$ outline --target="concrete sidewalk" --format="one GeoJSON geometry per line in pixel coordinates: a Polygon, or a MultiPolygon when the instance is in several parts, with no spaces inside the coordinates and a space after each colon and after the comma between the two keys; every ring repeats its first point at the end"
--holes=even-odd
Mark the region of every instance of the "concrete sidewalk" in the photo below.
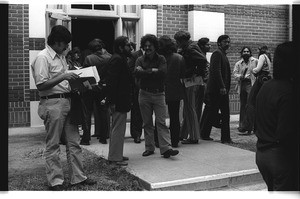
{"type": "MultiPolygon", "coordinates": [[[[129,156],[127,170],[134,175],[139,178],[142,184],[146,190],[236,190],[267,190],[265,185],[255,163],[255,153],[250,151],[244,150],[217,142],[205,141],[200,140],[200,144],[190,145],[184,145],[180,144],[178,149],[180,153],[177,156],[166,159],[161,156],[158,149],[156,148],[155,154],[144,158],[141,154],[145,151],[144,141],[139,144],[134,143],[130,135],[128,122],[126,132],[124,148],[124,156],[129,156]]],[[[106,159],[108,154],[108,144],[104,145],[98,142],[96,138],[92,137],[91,145],[82,147],[106,159]]],[[[44,132],[44,127],[34,127],[30,128],[13,128],[9,129],[9,135],[28,133],[39,133],[44,132]]],[[[231,117],[231,122],[236,121],[236,117],[231,117]]],[[[94,130],[94,126],[92,126],[92,135],[94,130]]]]}

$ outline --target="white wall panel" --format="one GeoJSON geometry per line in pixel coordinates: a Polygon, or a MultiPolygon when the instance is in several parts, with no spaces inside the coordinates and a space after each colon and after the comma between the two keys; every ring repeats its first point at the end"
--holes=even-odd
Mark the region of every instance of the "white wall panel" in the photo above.
{"type": "Polygon", "coordinates": [[[46,31],[45,22],[45,15],[46,5],[43,3],[39,3],[38,1],[34,3],[29,3],[29,37],[32,38],[45,38],[45,29],[46,31]]]}
{"type": "Polygon", "coordinates": [[[157,10],[151,9],[141,9],[141,36],[144,36],[146,34],[152,34],[157,35],[157,10]]]}
{"type": "Polygon", "coordinates": [[[216,42],[219,36],[225,33],[225,17],[224,13],[211,12],[203,11],[189,11],[188,14],[188,31],[189,31],[191,35],[191,39],[194,41],[198,41],[200,38],[205,37],[209,38],[211,42],[216,42]]]}

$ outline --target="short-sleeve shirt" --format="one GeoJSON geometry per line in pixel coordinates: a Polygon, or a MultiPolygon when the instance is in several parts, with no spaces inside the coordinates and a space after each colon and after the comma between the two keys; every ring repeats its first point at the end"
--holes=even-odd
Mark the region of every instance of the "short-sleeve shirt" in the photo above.
{"type": "MultiPolygon", "coordinates": [[[[59,75],[64,73],[68,70],[68,66],[64,55],[58,55],[50,46],[46,45],[46,48],[40,52],[32,63],[31,66],[33,77],[35,81],[35,84],[38,85],[43,83],[59,75]]],[[[63,93],[67,93],[71,91],[71,89],[68,81],[67,80],[63,80],[63,81],[51,88],[47,90],[41,91],[39,91],[39,95],[42,96],[46,96],[54,94],[63,93]]]]}

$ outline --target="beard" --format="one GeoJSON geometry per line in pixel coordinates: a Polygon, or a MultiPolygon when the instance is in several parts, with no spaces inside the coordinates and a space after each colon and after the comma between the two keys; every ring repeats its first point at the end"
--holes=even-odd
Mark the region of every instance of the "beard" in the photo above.
{"type": "Polygon", "coordinates": [[[247,54],[243,55],[242,54],[242,58],[246,61],[248,61],[251,56],[247,54]]]}

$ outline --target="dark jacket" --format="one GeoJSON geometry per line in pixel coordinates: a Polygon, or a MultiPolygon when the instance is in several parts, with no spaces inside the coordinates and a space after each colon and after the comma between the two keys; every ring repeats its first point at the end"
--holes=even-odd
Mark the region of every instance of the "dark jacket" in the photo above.
{"type": "Polygon", "coordinates": [[[135,70],[134,73],[136,78],[140,78],[140,85],[141,89],[146,89],[144,88],[153,89],[157,89],[164,90],[164,83],[167,71],[167,67],[166,60],[163,56],[156,53],[154,55],[151,59],[145,55],[142,56],[137,59],[136,63],[136,67],[141,66],[144,70],[145,71],[141,71],[135,70]],[[157,68],[159,72],[151,72],[152,68],[157,68]]]}
{"type": "Polygon", "coordinates": [[[172,53],[172,54],[165,56],[167,63],[167,74],[165,82],[165,91],[166,101],[178,101],[182,99],[183,99],[184,92],[184,88],[182,83],[181,83],[180,79],[184,77],[185,62],[184,57],[176,53],[172,53]]]}
{"type": "Polygon", "coordinates": [[[116,111],[119,112],[128,112],[130,111],[131,103],[131,93],[132,85],[133,81],[132,78],[127,60],[127,58],[116,53],[114,54],[113,54],[108,63],[107,80],[106,79],[107,87],[107,104],[115,104],[116,106],[116,111]]]}
{"type": "Polygon", "coordinates": [[[258,138],[257,145],[257,149],[261,150],[274,147],[283,147],[286,149],[291,148],[296,145],[297,141],[296,121],[294,116],[296,115],[295,107],[295,103],[293,95],[293,86],[291,82],[287,80],[277,80],[273,79],[265,83],[261,88],[257,95],[256,100],[255,114],[257,127],[256,128],[256,133],[255,133],[258,138]]]}
{"type": "Polygon", "coordinates": [[[202,54],[200,49],[196,42],[189,41],[189,43],[187,47],[183,49],[181,53],[184,58],[186,63],[185,75],[186,79],[187,77],[191,77],[195,74],[200,75],[203,77],[205,77],[205,71],[207,64],[207,60],[205,56],[205,55],[202,54]]]}
{"type": "Polygon", "coordinates": [[[230,89],[231,79],[231,73],[230,64],[227,57],[225,53],[222,49],[218,48],[217,50],[212,53],[209,71],[209,78],[207,84],[207,93],[220,93],[220,89],[225,87],[228,93],[230,89]]]}

